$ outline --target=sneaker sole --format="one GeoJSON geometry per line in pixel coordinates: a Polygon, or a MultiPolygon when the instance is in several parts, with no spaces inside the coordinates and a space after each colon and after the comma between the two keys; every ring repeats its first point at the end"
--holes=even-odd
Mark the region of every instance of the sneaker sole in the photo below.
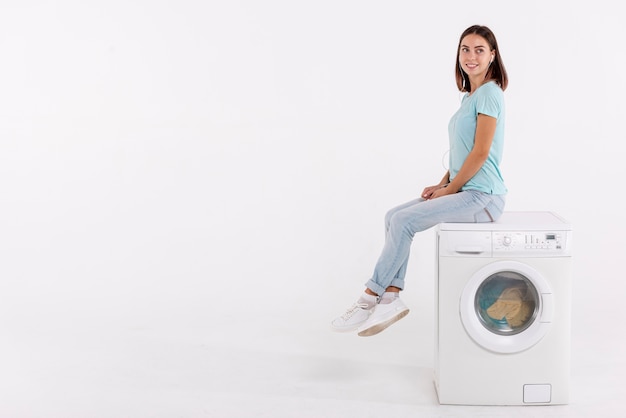
{"type": "Polygon", "coordinates": [[[396,314],[391,318],[379,323],[373,325],[363,330],[358,332],[358,335],[363,337],[372,336],[377,334],[381,332],[387,328],[391,325],[403,318],[410,312],[408,308],[396,314]]]}

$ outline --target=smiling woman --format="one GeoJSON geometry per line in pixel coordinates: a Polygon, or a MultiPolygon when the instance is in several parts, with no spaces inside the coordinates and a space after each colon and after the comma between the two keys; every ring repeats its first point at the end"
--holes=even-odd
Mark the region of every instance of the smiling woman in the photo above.
{"type": "Polygon", "coordinates": [[[443,222],[492,222],[498,219],[504,210],[506,189],[499,167],[502,156],[504,137],[504,102],[503,93],[509,81],[500,56],[495,37],[490,29],[484,26],[471,26],[464,31],[460,38],[455,66],[457,87],[464,95],[459,109],[449,121],[449,169],[437,185],[425,187],[420,197],[390,210],[385,217],[385,243],[371,278],[366,283],[366,289],[357,301],[342,315],[331,322],[332,329],[340,332],[358,330],[358,336],[369,336],[377,334],[408,314],[409,310],[399,297],[399,292],[404,289],[410,249],[414,235],[443,222]]]}

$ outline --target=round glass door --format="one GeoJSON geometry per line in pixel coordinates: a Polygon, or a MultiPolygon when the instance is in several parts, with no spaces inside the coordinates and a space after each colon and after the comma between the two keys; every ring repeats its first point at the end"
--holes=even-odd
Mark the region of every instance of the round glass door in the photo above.
{"type": "Polygon", "coordinates": [[[462,292],[459,309],[462,323],[468,335],[481,347],[497,353],[516,353],[532,347],[546,334],[551,324],[552,312],[552,292],[548,283],[539,272],[527,264],[514,261],[497,261],[481,268],[471,276],[462,292]]]}
{"type": "Polygon", "coordinates": [[[483,281],[476,292],[474,305],[476,314],[484,327],[495,334],[508,336],[518,334],[528,328],[536,320],[540,297],[536,288],[529,279],[518,272],[505,271],[493,274],[483,281]]]}

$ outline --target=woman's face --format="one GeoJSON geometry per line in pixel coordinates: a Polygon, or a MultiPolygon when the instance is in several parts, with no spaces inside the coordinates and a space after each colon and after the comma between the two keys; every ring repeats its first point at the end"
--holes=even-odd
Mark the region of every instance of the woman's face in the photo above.
{"type": "Polygon", "coordinates": [[[471,78],[476,77],[484,77],[496,52],[492,52],[486,39],[476,34],[469,34],[462,39],[461,41],[459,53],[459,64],[461,67],[471,78]]]}

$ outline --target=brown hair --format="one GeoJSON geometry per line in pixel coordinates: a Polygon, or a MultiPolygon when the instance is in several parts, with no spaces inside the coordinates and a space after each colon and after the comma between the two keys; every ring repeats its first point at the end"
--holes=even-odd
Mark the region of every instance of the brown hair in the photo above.
{"type": "Polygon", "coordinates": [[[455,67],[456,83],[460,92],[471,92],[471,88],[467,74],[463,71],[459,65],[460,47],[462,41],[467,35],[474,34],[481,36],[489,43],[490,50],[495,52],[495,57],[486,74],[486,79],[492,79],[500,86],[503,91],[508,87],[508,76],[502,61],[497,43],[496,37],[488,27],[479,25],[474,25],[465,30],[460,37],[456,56],[455,67]]]}

